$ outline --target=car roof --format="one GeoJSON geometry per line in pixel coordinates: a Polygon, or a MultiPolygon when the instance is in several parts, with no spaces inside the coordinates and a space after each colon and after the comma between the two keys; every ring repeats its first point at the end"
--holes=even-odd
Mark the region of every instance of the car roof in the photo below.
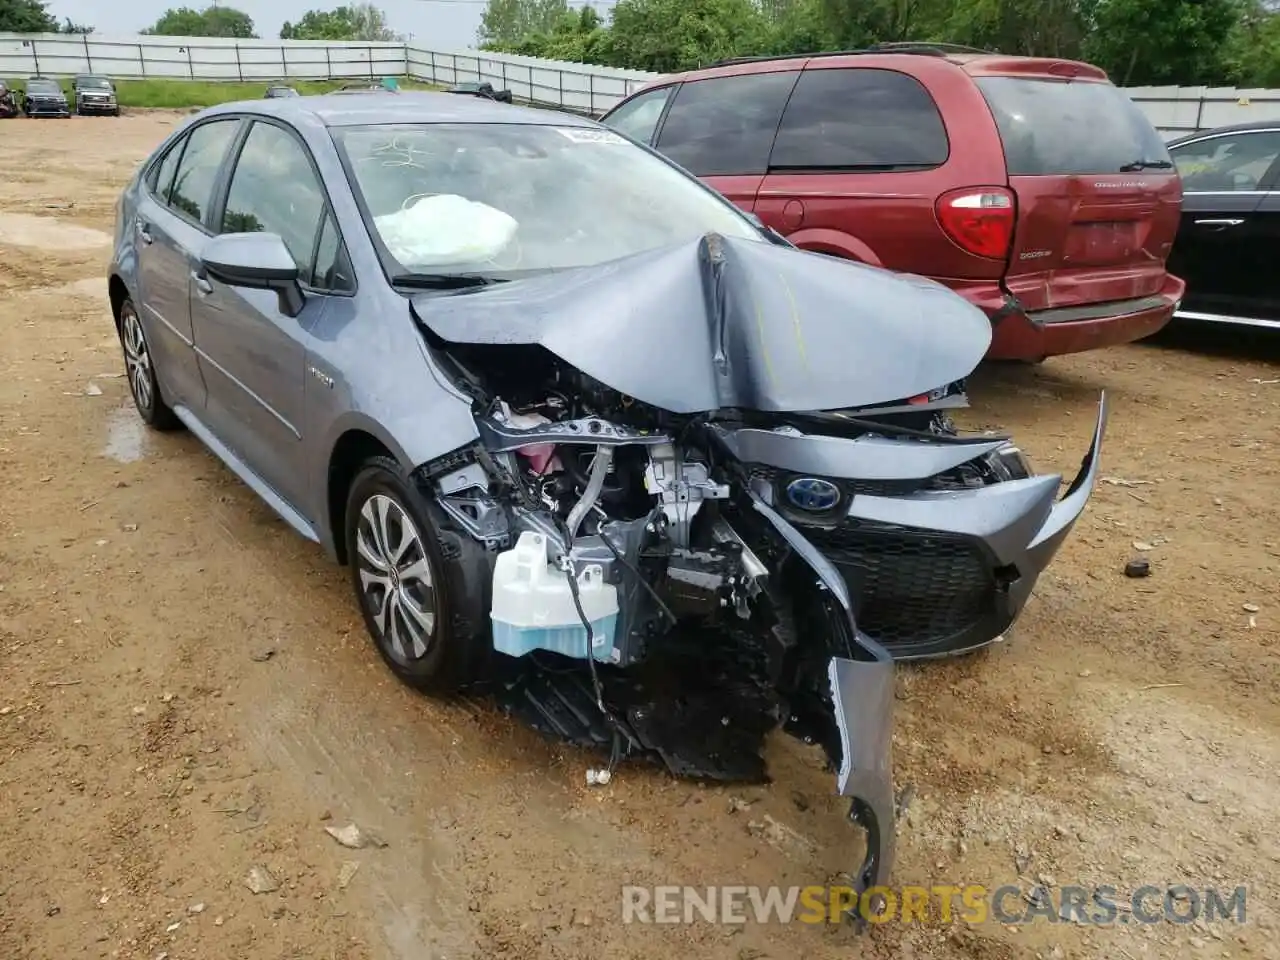
{"type": "Polygon", "coordinates": [[[204,111],[205,115],[252,112],[293,121],[313,119],[329,127],[406,123],[494,123],[596,127],[596,121],[560,111],[514,106],[480,98],[460,97],[445,93],[414,91],[395,92],[374,90],[276,99],[264,99],[223,104],[204,111]]]}
{"type": "Polygon", "coordinates": [[[689,71],[665,76],[648,85],[646,89],[684,81],[720,76],[805,69],[809,66],[883,68],[905,69],[923,58],[950,63],[971,76],[1002,76],[1057,77],[1065,79],[1108,81],[1107,74],[1100,68],[1083,62],[1063,59],[1012,56],[964,48],[956,49],[946,45],[889,45],[859,50],[825,52],[821,53],[732,59],[689,71]]]}
{"type": "Polygon", "coordinates": [[[1212,136],[1231,133],[1267,130],[1280,130],[1280,119],[1274,120],[1263,120],[1224,126],[1183,135],[1169,142],[1166,146],[1171,147],[1212,136]]]}

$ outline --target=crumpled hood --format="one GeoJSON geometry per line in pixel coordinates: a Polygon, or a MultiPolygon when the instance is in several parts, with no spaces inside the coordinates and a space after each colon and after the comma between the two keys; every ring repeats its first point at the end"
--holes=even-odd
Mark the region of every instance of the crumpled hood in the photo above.
{"type": "Polygon", "coordinates": [[[768,243],[709,234],[701,239],[590,267],[551,273],[454,296],[414,295],[413,308],[424,325],[447,344],[538,344],[583,373],[632,398],[670,412],[687,414],[729,408],[774,412],[841,409],[894,401],[922,393],[967,376],[989,349],[991,326],[983,313],[938,283],[768,243]]]}

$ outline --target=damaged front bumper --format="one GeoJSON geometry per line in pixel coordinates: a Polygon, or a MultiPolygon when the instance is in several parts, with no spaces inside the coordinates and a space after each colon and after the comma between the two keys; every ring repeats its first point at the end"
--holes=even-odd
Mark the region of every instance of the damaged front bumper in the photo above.
{"type": "Polygon", "coordinates": [[[756,510],[812,569],[835,602],[839,615],[849,624],[850,657],[832,657],[827,672],[833,718],[838,731],[839,765],[837,775],[837,794],[851,798],[849,819],[864,831],[865,846],[861,865],[852,873],[854,889],[860,896],[871,888],[888,885],[894,860],[895,824],[891,750],[894,691],[894,668],[892,656],[884,647],[857,629],[847,589],[838,572],[796,528],[754,492],[751,496],[756,510]]]}
{"type": "Polygon", "coordinates": [[[1060,475],[1032,475],[1019,451],[1006,440],[977,438],[933,441],[866,435],[850,439],[789,431],[720,429],[721,442],[742,462],[758,466],[753,484],[756,493],[797,527],[838,570],[847,587],[858,628],[887,648],[896,660],[953,655],[985,645],[1003,634],[1020,614],[1036,582],[1080,516],[1095,485],[1108,408],[1105,395],[1100,398],[1093,437],[1078,473],[1059,500],[1060,475]],[[967,487],[954,479],[976,463],[996,462],[1008,478],[967,487]],[[814,509],[815,479],[836,501],[825,509],[814,509]],[[809,499],[791,495],[798,489],[809,499]]]}

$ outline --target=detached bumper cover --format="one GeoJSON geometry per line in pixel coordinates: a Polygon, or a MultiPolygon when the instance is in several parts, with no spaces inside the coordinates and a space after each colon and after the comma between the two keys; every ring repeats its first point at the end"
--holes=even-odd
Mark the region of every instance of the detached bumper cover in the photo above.
{"type": "Polygon", "coordinates": [[[805,538],[800,531],[754,493],[751,497],[757,510],[813,570],[836,601],[849,625],[856,659],[833,657],[828,665],[828,679],[835,723],[839,731],[841,760],[837,776],[837,794],[851,798],[850,820],[864,831],[865,845],[862,863],[851,873],[859,895],[872,887],[888,885],[894,861],[895,827],[891,748],[894,689],[894,667],[892,657],[884,647],[857,630],[845,584],[834,567],[805,538]]]}
{"type": "Polygon", "coordinates": [[[1025,476],[970,488],[941,489],[938,480],[971,463],[1009,454],[1012,449],[1006,441],[933,442],[872,437],[847,439],[759,430],[722,431],[721,440],[738,459],[765,467],[756,491],[775,505],[834,566],[844,580],[859,629],[889,649],[897,660],[949,655],[985,645],[1006,631],[1020,613],[1036,582],[1080,516],[1095,486],[1108,409],[1105,395],[1100,399],[1093,437],[1078,473],[1060,500],[1060,475],[1025,476]],[[841,488],[839,508],[821,515],[786,503],[788,484],[796,478],[823,477],[841,488]]]}

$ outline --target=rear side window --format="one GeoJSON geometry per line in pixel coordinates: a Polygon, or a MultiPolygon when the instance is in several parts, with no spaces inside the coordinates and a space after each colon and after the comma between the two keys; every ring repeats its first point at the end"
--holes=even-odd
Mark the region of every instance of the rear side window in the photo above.
{"type": "Polygon", "coordinates": [[[195,222],[202,223],[213,198],[213,189],[229,147],[240,127],[239,118],[207,122],[197,127],[190,133],[173,184],[169,199],[169,205],[195,222]]]}
{"type": "Polygon", "coordinates": [[[643,143],[650,143],[672,88],[668,87],[644,93],[622,105],[603,120],[606,125],[629,137],[643,143]]]}
{"type": "Polygon", "coordinates": [[[1069,82],[1005,77],[983,77],[975,79],[991,110],[1001,134],[1009,176],[1042,175],[1091,175],[1159,169],[1173,169],[1166,145],[1146,117],[1124,93],[1109,83],[1086,81],[1069,82]]]}
{"type": "Polygon", "coordinates": [[[933,168],[944,163],[949,155],[948,137],[939,110],[928,90],[912,76],[891,70],[860,68],[811,69],[802,73],[784,113],[769,165],[773,169],[808,169],[884,171],[933,168]]]}
{"type": "Polygon", "coordinates": [[[170,188],[174,178],[174,174],[182,154],[185,141],[184,137],[171,146],[161,161],[153,167],[148,178],[148,185],[152,192],[163,202],[167,203],[170,188]]]}
{"type": "Polygon", "coordinates": [[[722,77],[684,83],[677,93],[659,134],[657,149],[696,176],[763,174],[767,170],[770,152],[783,108],[798,76],[795,71],[722,77]]]}

